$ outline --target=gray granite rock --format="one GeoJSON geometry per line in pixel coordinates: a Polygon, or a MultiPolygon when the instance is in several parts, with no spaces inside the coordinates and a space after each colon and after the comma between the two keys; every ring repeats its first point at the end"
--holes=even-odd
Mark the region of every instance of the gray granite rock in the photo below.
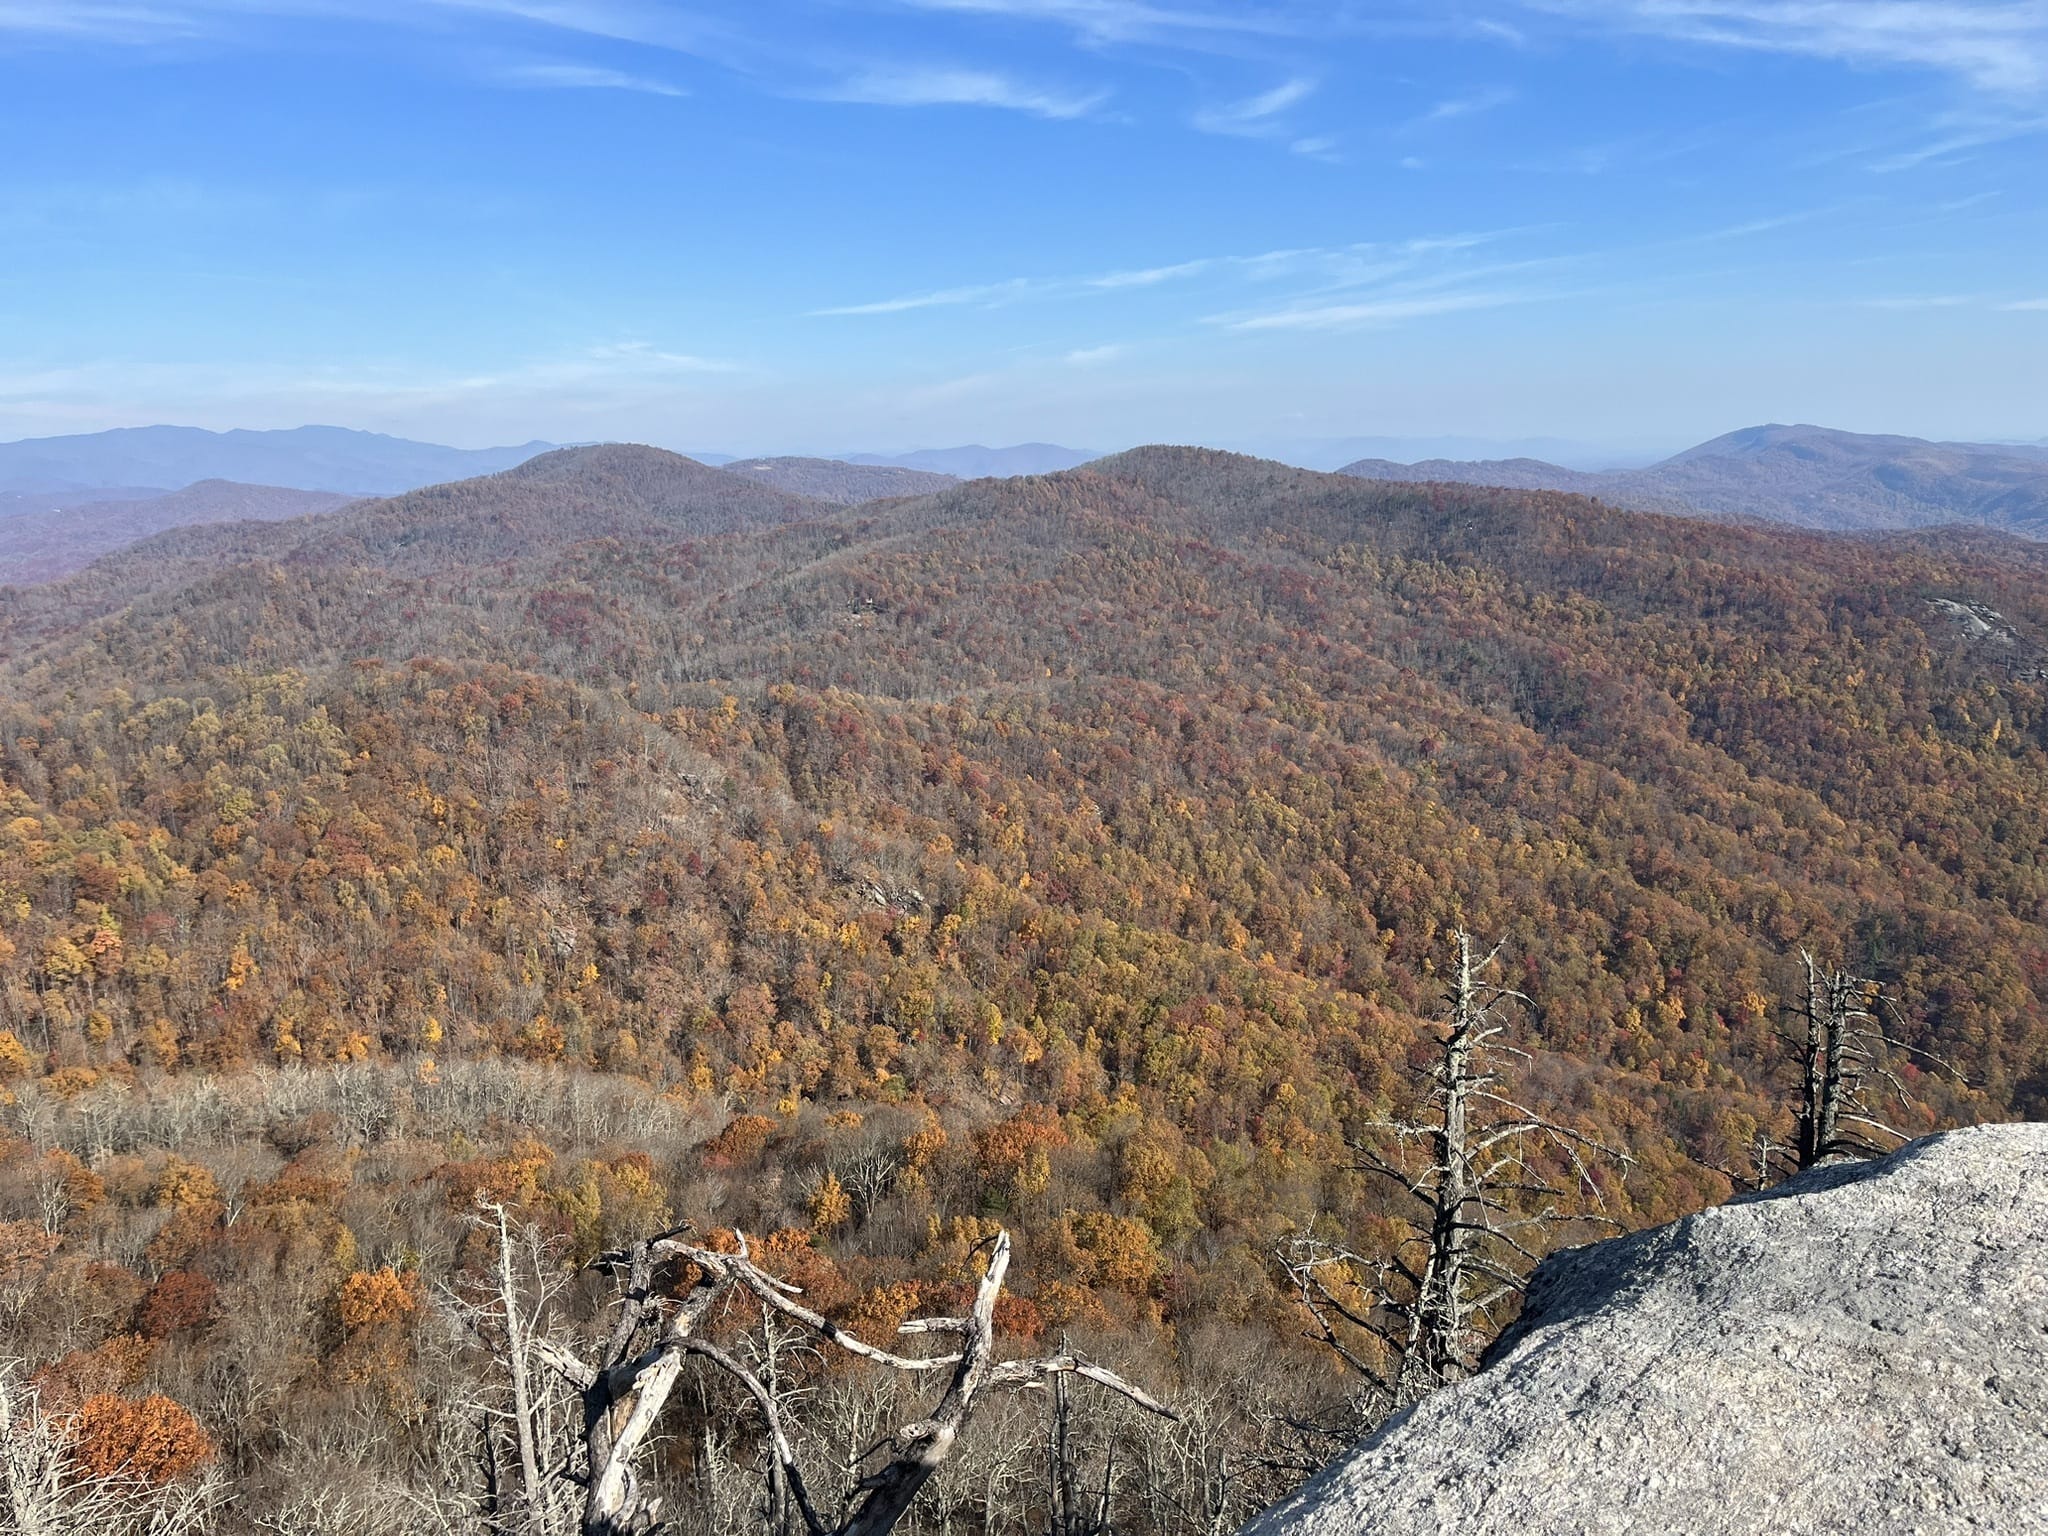
{"type": "Polygon", "coordinates": [[[1883,1160],[1821,1167],[1773,1189],[1670,1225],[1555,1255],[1538,1271],[1522,1317],[1473,1378],[1423,1401],[1245,1529],[1245,1536],[1527,1536],[1683,1532],[1887,1536],[1891,1533],[2048,1533],[2048,1124],[1979,1127],[1924,1139],[1883,1160]]]}

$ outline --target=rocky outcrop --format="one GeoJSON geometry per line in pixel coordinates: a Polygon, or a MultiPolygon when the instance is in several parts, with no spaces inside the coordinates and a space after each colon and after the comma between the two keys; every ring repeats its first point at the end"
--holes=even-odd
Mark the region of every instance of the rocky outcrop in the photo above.
{"type": "Polygon", "coordinates": [[[1399,1417],[1245,1530],[1245,1536],[1457,1536],[1632,1533],[2048,1533],[2048,1124],[1981,1127],[1924,1139],[1883,1160],[1819,1168],[1768,1191],[1657,1229],[1555,1255],[1536,1274],[1521,1321],[1491,1350],[1485,1370],[1399,1417]]]}

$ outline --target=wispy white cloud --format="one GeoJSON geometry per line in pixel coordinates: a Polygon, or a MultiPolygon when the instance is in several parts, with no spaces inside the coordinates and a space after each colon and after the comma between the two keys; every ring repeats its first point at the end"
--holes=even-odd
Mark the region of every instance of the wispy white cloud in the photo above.
{"type": "Polygon", "coordinates": [[[1516,100],[1515,92],[1504,88],[1491,88],[1443,99],[1404,125],[1406,130],[1411,132],[1458,119],[1493,111],[1516,100]]]}
{"type": "Polygon", "coordinates": [[[1798,210],[1782,214],[1765,216],[1713,228],[1681,238],[1684,243],[1701,243],[1743,239],[1809,223],[1840,211],[1841,205],[1835,205],[1798,210]]]}
{"type": "Polygon", "coordinates": [[[1856,65],[1916,68],[1945,73],[1992,92],[2029,94],[2048,89],[2048,7],[2035,0],[1521,0],[1525,8],[1701,45],[1814,56],[1856,65]]]}
{"type": "Polygon", "coordinates": [[[507,85],[545,89],[593,89],[635,92],[668,97],[681,97],[687,94],[683,89],[668,82],[609,68],[571,63],[535,63],[508,66],[495,71],[492,78],[507,85]]]}
{"type": "Polygon", "coordinates": [[[883,66],[858,72],[812,94],[825,100],[899,107],[968,106],[1015,111],[1053,120],[1070,120],[1087,116],[1101,106],[1112,94],[1106,89],[1082,92],[1057,90],[1020,82],[1000,73],[972,68],[883,66]]]}
{"type": "Polygon", "coordinates": [[[1331,162],[1337,160],[1338,141],[1326,135],[1301,134],[1289,123],[1289,114],[1317,93],[1319,82],[1313,78],[1297,76],[1252,96],[1201,108],[1190,118],[1190,126],[1203,133],[1268,141],[1284,144],[1290,153],[1331,162]]]}
{"type": "Polygon", "coordinates": [[[1056,24],[1093,43],[1120,43],[1207,34],[1286,34],[1299,28],[1285,11],[1249,0],[1233,0],[1226,6],[1157,5],[1148,0],[900,0],[910,8],[930,12],[976,15],[1056,24]]]}
{"type": "Polygon", "coordinates": [[[1206,315],[1203,324],[1231,332],[1335,332],[1384,326],[1462,312],[1544,301],[1558,295],[1532,283],[1538,277],[1590,259],[1583,256],[1544,256],[1519,259],[1473,260],[1473,253],[1517,231],[1453,235],[1355,247],[1340,253],[1342,261],[1324,261],[1329,280],[1310,286],[1299,285],[1280,302],[1206,315]]]}
{"type": "Polygon", "coordinates": [[[144,4],[99,3],[95,0],[0,0],[0,34],[14,33],[49,39],[78,39],[132,43],[156,41],[191,33],[196,27],[187,7],[144,4]]]}
{"type": "Polygon", "coordinates": [[[716,53],[735,38],[735,30],[695,7],[687,11],[645,0],[401,0],[395,7],[387,0],[226,0],[227,4],[260,9],[325,9],[365,15],[378,20],[411,20],[433,12],[474,14],[605,40],[691,54],[716,53]]]}
{"type": "Polygon", "coordinates": [[[1499,42],[1515,48],[1526,48],[1529,44],[1529,38],[1522,29],[1497,18],[1481,18],[1463,19],[1460,29],[1463,35],[1499,42]]]}
{"type": "MultiPolygon", "coordinates": [[[[745,431],[755,412],[786,406],[794,387],[789,379],[756,370],[708,373],[645,361],[624,366],[578,353],[462,372],[430,362],[308,366],[241,359],[201,360],[106,359],[67,367],[0,366],[0,438],[174,422],[217,428],[295,427],[310,422],[327,422],[470,446],[528,441],[629,440],[664,443],[686,450],[726,444],[745,431]],[[674,438],[683,425],[694,442],[674,438]]],[[[789,438],[778,433],[746,446],[764,452],[789,438]]]]}
{"type": "Polygon", "coordinates": [[[0,0],[0,34],[15,32],[139,46],[178,38],[203,38],[226,44],[244,35],[249,24],[261,20],[331,21],[416,29],[465,17],[675,52],[717,54],[739,36],[730,25],[696,11],[684,15],[656,0],[0,0]]]}
{"type": "Polygon", "coordinates": [[[630,371],[646,373],[734,373],[747,371],[744,365],[731,361],[669,351],[641,340],[592,346],[571,360],[575,365],[594,371],[630,371]]]}
{"type": "Polygon", "coordinates": [[[1968,309],[2002,313],[2048,312],[2048,296],[2001,300],[1982,295],[1958,294],[1882,296],[1855,301],[1858,307],[1893,312],[1945,311],[1968,309]]]}
{"type": "Polygon", "coordinates": [[[810,312],[813,317],[852,317],[890,315],[928,309],[969,306],[993,306],[1029,295],[1038,285],[1027,279],[1021,278],[986,284],[969,285],[869,302],[824,308],[810,312]]]}
{"type": "Polygon", "coordinates": [[[1300,77],[1285,81],[1270,89],[1239,100],[1201,109],[1193,116],[1192,125],[1203,132],[1238,136],[1269,137],[1279,131],[1274,120],[1315,94],[1317,82],[1312,79],[1300,77]]]}
{"type": "Polygon", "coordinates": [[[294,376],[282,386],[287,390],[327,396],[357,393],[381,398],[416,397],[424,401],[439,401],[480,394],[528,395],[536,392],[638,387],[711,375],[728,376],[750,371],[738,363],[666,350],[641,340],[594,345],[564,354],[529,359],[467,373],[441,374],[388,367],[353,369],[313,369],[294,376]]]}
{"type": "Polygon", "coordinates": [[[1068,365],[1083,368],[1100,366],[1128,355],[1129,348],[1122,344],[1107,344],[1094,347],[1078,349],[1068,352],[1062,360],[1068,365]]]}
{"type": "Polygon", "coordinates": [[[1383,326],[1410,320],[1531,302],[1543,296],[1539,294],[1483,290],[1400,297],[1385,297],[1345,303],[1295,306],[1260,314],[1218,319],[1217,323],[1232,331],[1341,331],[1383,326]]]}
{"type": "MultiPolygon", "coordinates": [[[[1501,237],[1496,233],[1477,233],[1345,246],[1277,250],[1248,256],[1208,257],[1164,265],[1067,278],[1014,278],[995,283],[958,287],[815,311],[815,315],[874,316],[945,307],[994,307],[1027,301],[1072,300],[1188,285],[1205,295],[1279,290],[1284,299],[1240,302],[1258,305],[1202,317],[1202,324],[1235,331],[1338,330],[1532,300],[1543,295],[1509,290],[1499,284],[1556,264],[1548,260],[1474,263],[1469,254],[1501,237]]],[[[1089,348],[1068,355],[1074,364],[1107,362],[1122,349],[1089,348]]]]}
{"type": "Polygon", "coordinates": [[[1968,307],[1980,302],[1972,296],[1946,294],[1941,295],[1895,296],[1873,298],[1860,301],[1862,307],[1888,311],[1914,311],[1951,309],[1968,307]]]}
{"type": "Polygon", "coordinates": [[[289,369],[264,362],[156,362],[123,358],[59,367],[25,367],[0,372],[0,406],[20,406],[55,416],[76,403],[128,403],[142,409],[175,414],[179,403],[314,401],[368,401],[382,408],[410,410],[470,399],[554,399],[558,397],[610,397],[652,389],[677,389],[695,380],[751,373],[734,362],[675,352],[644,342],[608,342],[596,346],[459,373],[396,364],[289,369]]]}
{"type": "Polygon", "coordinates": [[[1123,289],[1151,287],[1178,279],[1198,275],[1216,266],[1215,259],[1198,259],[1164,266],[1109,273],[1082,280],[1085,287],[1097,289],[1123,289]]]}
{"type": "Polygon", "coordinates": [[[1927,138],[1915,146],[1879,156],[1868,163],[1871,170],[1887,174],[1911,171],[1969,156],[1975,150],[2048,132],[2048,114],[2033,112],[1995,111],[1940,114],[1926,130],[1927,138]]]}
{"type": "Polygon", "coordinates": [[[1243,256],[1206,257],[1146,268],[1119,270],[1079,277],[1019,278],[955,287],[811,311],[813,317],[879,316],[946,307],[994,307],[1022,301],[1078,297],[1150,289],[1204,277],[1259,283],[1292,279],[1314,283],[1317,290],[1340,290],[1382,280],[1409,270],[1420,260],[1469,250],[1496,237],[1489,234],[1436,237],[1387,244],[1365,243],[1341,247],[1284,249],[1243,256]]]}
{"type": "Polygon", "coordinates": [[[56,423],[82,407],[89,415],[164,419],[197,412],[278,411],[355,414],[378,411],[402,414],[464,404],[530,402],[571,409],[687,391],[699,381],[754,372],[738,364],[669,351],[641,341],[626,341],[463,372],[396,364],[293,366],[265,363],[202,363],[112,359],[55,367],[0,369],[0,406],[27,411],[26,419],[56,423]]]}

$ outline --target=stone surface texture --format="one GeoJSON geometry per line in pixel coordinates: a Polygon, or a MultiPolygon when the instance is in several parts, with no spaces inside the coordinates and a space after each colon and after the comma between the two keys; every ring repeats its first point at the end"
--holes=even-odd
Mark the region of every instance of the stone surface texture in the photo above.
{"type": "Polygon", "coordinates": [[[1986,1126],[1925,1138],[1882,1160],[1820,1167],[1770,1190],[1662,1227],[1552,1256],[1535,1276],[1523,1315],[1475,1376],[1422,1402],[1246,1528],[1244,1536],[1458,1536],[1635,1533],[2048,1534],[2048,1124],[1986,1126]]]}

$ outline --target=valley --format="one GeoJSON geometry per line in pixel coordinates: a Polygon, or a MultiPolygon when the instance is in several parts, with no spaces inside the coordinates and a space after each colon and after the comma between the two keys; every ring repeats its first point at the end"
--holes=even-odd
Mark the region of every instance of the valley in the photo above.
{"type": "MultiPolygon", "coordinates": [[[[282,1509],[305,1480],[342,1477],[367,1508],[417,1497],[406,1425],[455,1422],[483,1378],[438,1356],[425,1290],[459,1273],[470,1192],[481,1186],[580,1260],[685,1215],[760,1234],[828,1311],[946,1304],[965,1252],[1000,1222],[1017,1244],[1010,1313],[1023,1338],[1067,1337],[1154,1392],[1230,1391],[1214,1450],[1286,1463],[1286,1422],[1324,1422],[1349,1390],[1302,1329],[1270,1256],[1293,1233],[1382,1242],[1392,1208],[1347,1168],[1356,1127],[1407,1103],[1453,929],[1501,938],[1513,986],[1533,999],[1523,1095],[1632,1160],[1601,1192],[1607,1216],[1643,1226],[1725,1198],[1762,1143],[1792,1135],[1792,1063],[1778,1030],[1803,947],[1856,968],[1901,1000],[1900,1039],[1960,1074],[1909,1069],[1903,1131],[2048,1112],[2047,684],[2008,655],[2048,634],[2037,545],[1993,535],[1857,538],[1639,513],[1571,494],[1369,482],[1204,450],[1148,447],[1072,470],[841,507],[645,447],[564,449],[503,473],[286,521],[169,529],[58,583],[1,593],[1,1053],[20,1150],[0,1184],[8,1218],[33,1223],[42,1184],[63,1182],[65,1254],[10,1346],[88,1384],[139,1347],[152,1383],[201,1405],[222,1378],[257,1406],[205,1421],[247,1497],[282,1509]],[[128,1345],[127,1296],[197,1273],[223,1298],[266,1293],[285,1265],[309,1286],[128,1345]],[[373,1329],[321,1322],[336,1290],[389,1274],[400,1304],[373,1329]],[[385,1424],[370,1461],[335,1470],[343,1401],[385,1424]]],[[[1223,1492],[1243,1519],[1285,1488],[1277,1472],[1223,1492]]],[[[1157,1488],[1129,1515],[1133,1529],[1183,1529],[1157,1488]]],[[[1097,1420],[1095,1448],[1167,1444],[1097,1420]]]]}

